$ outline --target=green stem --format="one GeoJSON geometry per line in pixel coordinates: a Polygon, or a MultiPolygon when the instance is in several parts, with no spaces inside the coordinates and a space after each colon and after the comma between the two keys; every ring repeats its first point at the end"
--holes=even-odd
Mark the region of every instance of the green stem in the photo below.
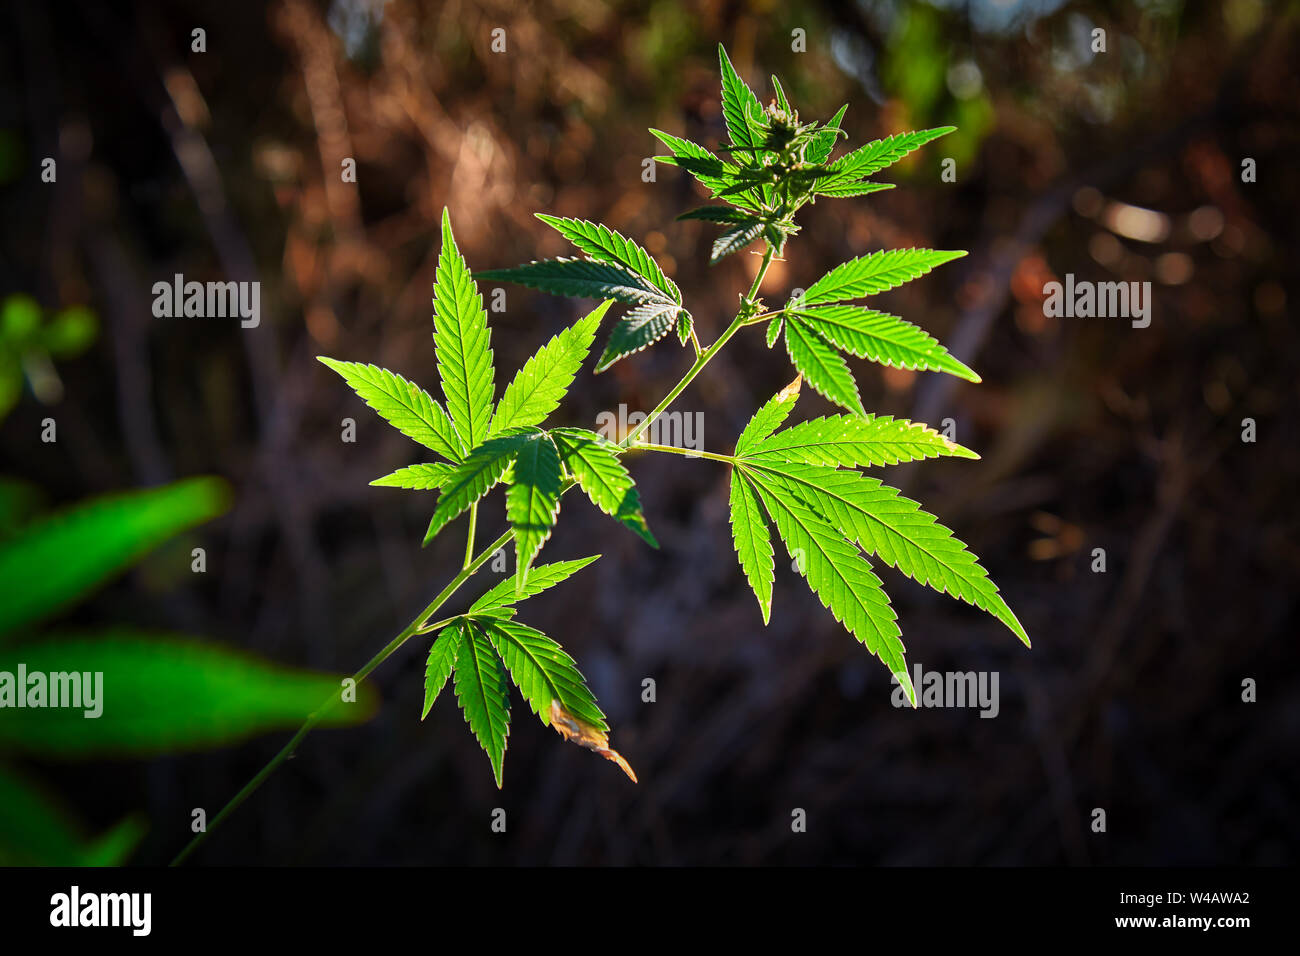
{"type": "MultiPolygon", "coordinates": [[[[715,342],[696,358],[695,362],[682,378],[646,418],[629,432],[619,444],[624,448],[630,447],[676,399],[721,349],[747,322],[742,319],[743,312],[738,314],[715,342]]],[[[776,249],[769,243],[766,247],[762,262],[746,298],[748,302],[754,299],[769,268],[776,249]]]]}
{"type": "MultiPolygon", "coordinates": [[[[229,817],[248,797],[252,795],[279,766],[292,755],[299,744],[338,702],[337,695],[332,695],[316,709],[288,743],[233,797],[209,823],[205,831],[198,833],[174,859],[171,865],[175,866],[185,861],[225,819],[229,817]]],[[[410,624],[351,677],[354,684],[359,684],[380,665],[404,645],[423,625],[493,553],[508,543],[514,532],[507,530],[460,571],[456,576],[410,624]]]]}
{"type": "Polygon", "coordinates": [[[677,447],[649,443],[639,442],[627,450],[645,450],[678,454],[687,457],[699,457],[734,464],[735,457],[704,451],[699,451],[677,447]]]}
{"type": "Polygon", "coordinates": [[[472,563],[476,529],[477,507],[478,502],[476,501],[470,506],[469,513],[469,520],[465,558],[462,568],[468,567],[472,563]]]}

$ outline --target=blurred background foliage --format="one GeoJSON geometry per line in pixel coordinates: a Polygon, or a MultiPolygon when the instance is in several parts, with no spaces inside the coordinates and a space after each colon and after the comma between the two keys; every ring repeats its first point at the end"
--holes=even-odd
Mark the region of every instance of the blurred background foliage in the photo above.
{"type": "MultiPolygon", "coordinates": [[[[565,644],[593,683],[640,786],[529,722],[516,721],[503,791],[497,793],[453,707],[418,722],[422,658],[414,646],[374,676],[385,705],[368,726],[314,737],[196,858],[207,863],[1278,863],[1296,860],[1297,776],[1297,346],[1294,326],[1300,37],[1295,2],[984,0],[917,2],[435,2],[340,0],[102,4],[85,0],[62,16],[36,3],[0,11],[0,294],[10,294],[0,372],[21,389],[0,434],[0,469],[52,504],[200,472],[226,475],[236,492],[229,515],[170,544],[74,610],[69,628],[115,621],[212,636],[281,662],[349,672],[392,636],[459,566],[455,540],[417,547],[431,507],[366,483],[409,460],[409,449],[312,360],[321,353],[384,365],[427,385],[435,379],[429,324],[439,209],[450,206],[460,246],[477,269],[567,252],[535,211],[599,220],[645,243],[681,287],[706,340],[720,329],[757,263],[742,254],[708,270],[709,227],[673,219],[700,198],[688,175],[665,167],[643,182],[651,125],[711,145],[722,139],[715,48],[719,40],[766,103],[768,72],[779,73],[802,117],[827,118],[845,101],[849,146],[903,129],[953,124],[961,128],[889,171],[901,188],[865,199],[818,203],[763,288],[773,301],[846,258],[887,245],[970,249],[973,255],[879,300],[936,335],[985,378],[980,386],[855,364],[867,408],[935,423],[952,417],[958,439],[984,456],[893,473],[978,552],[1036,642],[1028,653],[980,614],[886,573],[912,659],[928,669],[1000,671],[1001,716],[982,721],[974,710],[894,710],[883,673],[781,567],[771,627],[763,629],[730,551],[724,471],[709,462],[644,457],[631,462],[662,549],[654,553],[575,505],[547,549],[556,559],[603,551],[583,589],[538,597],[529,619],[565,644]],[[150,287],[179,273],[191,280],[261,280],[263,323],[152,318],[150,287]],[[1153,323],[1044,317],[1043,284],[1064,277],[1153,282],[1153,323]],[[9,326],[51,329],[69,309],[99,317],[100,333],[80,354],[11,343],[9,326]],[[197,541],[208,550],[205,576],[177,573],[197,541]],[[509,838],[489,832],[494,806],[509,812],[509,838]],[[56,368],[62,391],[43,389],[34,367],[56,368]],[[1090,832],[1091,808],[1108,809],[1108,833],[1090,832]],[[808,810],[808,833],[790,834],[793,807],[808,810]],[[1259,680],[1259,703],[1241,703],[1242,679],[1259,680]],[[58,443],[39,441],[43,418],[58,420],[58,443]],[[57,182],[40,181],[42,158],[57,158],[57,182]],[[641,703],[643,678],[657,680],[657,703],[641,703]],[[1258,422],[1257,442],[1240,441],[1244,417],[1258,422]],[[339,440],[347,417],[357,419],[357,443],[339,440]],[[1092,573],[1093,548],[1105,548],[1107,572],[1092,573]],[[344,159],[357,160],[357,184],[341,180],[344,159]],[[193,29],[205,29],[206,53],[191,52],[193,29]],[[1257,182],[1242,182],[1242,159],[1255,160],[1257,182]]],[[[188,838],[191,808],[217,809],[281,744],[270,739],[200,755],[41,767],[99,833],[141,807],[151,822],[135,860],[164,861],[188,838]]],[[[726,451],[756,406],[790,379],[788,363],[753,334],[726,350],[675,408],[704,414],[706,445],[726,451]]],[[[602,410],[649,409],[689,362],[667,344],[578,383],[561,415],[588,426],[602,410]]],[[[493,326],[499,380],[578,313],[580,305],[511,287],[493,326]]]]}

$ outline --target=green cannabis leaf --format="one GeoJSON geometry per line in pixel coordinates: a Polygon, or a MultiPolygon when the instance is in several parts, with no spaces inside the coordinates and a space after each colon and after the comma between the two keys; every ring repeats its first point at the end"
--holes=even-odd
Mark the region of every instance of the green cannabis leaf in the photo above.
{"type": "MultiPolygon", "coordinates": [[[[777,318],[783,320],[787,351],[794,366],[814,389],[833,402],[859,415],[865,415],[855,380],[839,351],[894,367],[944,372],[973,382],[981,378],[924,331],[899,317],[863,307],[835,304],[889,290],[931,271],[934,267],[965,255],[962,251],[905,249],[882,251],[859,257],[834,268],[778,313],[777,318]]],[[[769,325],[768,336],[769,348],[780,333],[781,326],[769,325]]]]}
{"type": "Polygon", "coordinates": [[[866,414],[861,402],[856,383],[845,361],[828,340],[811,327],[787,316],[785,327],[785,343],[791,361],[810,385],[829,400],[860,415],[866,414]]]}
{"type": "Polygon", "coordinates": [[[955,358],[932,337],[916,326],[896,316],[855,306],[812,306],[787,313],[790,320],[856,357],[869,359],[884,365],[907,369],[941,371],[975,382],[981,381],[979,376],[955,358]]]}
{"type": "Polygon", "coordinates": [[[561,257],[554,259],[534,261],[511,269],[489,270],[475,274],[475,279],[493,279],[511,281],[549,293],[573,297],[606,298],[633,305],[664,304],[678,305],[673,299],[642,276],[615,262],[561,257]]]}
{"type": "Polygon", "coordinates": [[[937,266],[966,255],[965,251],[943,251],[923,249],[897,249],[877,252],[851,260],[836,267],[808,287],[801,300],[803,306],[807,306],[846,301],[889,290],[927,273],[937,266]]]}
{"type": "Polygon", "coordinates": [[[473,448],[486,438],[494,396],[493,370],[486,313],[466,263],[455,244],[448,212],[444,209],[442,223],[443,243],[436,271],[434,302],[434,343],[438,367],[451,418],[466,448],[473,448]]]}
{"type": "Polygon", "coordinates": [[[738,558],[767,622],[771,612],[773,575],[772,548],[763,510],[775,525],[797,567],[831,613],[888,666],[915,705],[894,613],[865,556],[874,555],[920,583],[958,598],[992,614],[1028,646],[1029,637],[973,554],[929,513],[891,487],[851,469],[863,465],[880,465],[943,455],[972,458],[976,455],[923,425],[886,418],[848,416],[814,419],[777,432],[798,399],[799,378],[757,411],[738,440],[731,481],[731,523],[738,558]]]}
{"type": "Polygon", "coordinates": [[[454,676],[455,694],[471,730],[489,757],[498,787],[502,785],[503,761],[509,727],[509,703],[504,664],[480,624],[472,619],[465,619],[453,628],[452,635],[456,642],[454,676]]]}
{"type": "Polygon", "coordinates": [[[582,220],[569,219],[537,214],[537,218],[550,225],[590,257],[597,260],[622,265],[647,280],[657,289],[674,301],[680,303],[682,295],[676,285],[664,275],[658,264],[644,249],[607,227],[582,220]]]}
{"type": "MultiPolygon", "coordinates": [[[[620,359],[644,349],[666,335],[680,322],[689,323],[691,315],[681,307],[681,292],[645,249],[604,225],[578,220],[538,214],[538,218],[552,227],[586,254],[586,259],[556,259],[536,261],[511,269],[490,270],[476,274],[478,278],[512,281],[549,293],[578,297],[605,297],[634,306],[615,327],[596,369],[598,374],[620,359]]],[[[682,335],[682,345],[687,341],[689,335],[682,335]]]]}
{"type": "Polygon", "coordinates": [[[643,350],[665,336],[672,330],[681,311],[672,303],[650,303],[628,312],[615,328],[595,369],[597,373],[604,371],[617,361],[643,350]]]}
{"type": "MultiPolygon", "coordinates": [[[[559,288],[591,292],[581,277],[602,276],[597,291],[608,298],[574,324],[553,337],[525,362],[495,403],[490,333],[477,284],[457,246],[446,211],[435,285],[435,349],[446,408],[419,387],[383,368],[320,358],[396,428],[446,460],[411,464],[370,482],[377,486],[439,493],[424,541],[426,545],[461,514],[470,513],[469,549],[473,552],[476,506],[497,484],[505,483],[505,514],[516,549],[516,573],[481,596],[467,613],[440,625],[426,664],[425,716],[450,679],[471,730],[488,755],[499,787],[510,718],[505,673],[512,677],[536,713],[565,737],[614,760],[635,780],[623,757],[608,748],[608,726],[572,660],[551,638],[512,620],[516,604],[559,583],[596,558],[532,566],[556,524],[563,492],[576,483],[597,506],[654,545],[633,480],[618,458],[623,449],[593,432],[573,427],[543,428],[546,419],[559,407],[592,348],[598,328],[613,301],[646,300],[663,309],[670,323],[688,315],[680,309],[680,293],[645,250],[607,228],[577,220],[542,217],[595,259],[550,261],[542,272],[526,271],[526,276],[561,275],[559,288]],[[616,273],[619,286],[603,281],[616,273]]],[[[467,554],[465,576],[473,563],[467,554]]]]}
{"type": "Polygon", "coordinates": [[[898,134],[871,142],[841,157],[831,164],[826,175],[818,179],[816,189],[820,194],[833,195],[832,190],[847,188],[896,162],[912,151],[939,137],[955,131],[956,127],[949,126],[938,128],[898,134]]]}
{"type": "Polygon", "coordinates": [[[441,405],[423,390],[393,372],[378,367],[320,357],[321,362],[341,375],[366,403],[388,421],[400,432],[453,462],[461,461],[464,452],[463,443],[457,430],[441,405]]]}
{"type": "Polygon", "coordinates": [[[649,529],[643,514],[638,492],[629,473],[617,457],[618,449],[616,445],[596,433],[577,428],[558,428],[552,434],[560,451],[564,466],[596,507],[620,521],[653,547],[659,546],[649,529]]]}
{"type": "Polygon", "coordinates": [[[502,581],[475,601],[470,609],[470,613],[488,614],[496,610],[509,609],[518,602],[555,586],[600,557],[596,555],[587,558],[557,562],[533,568],[523,588],[518,590],[510,579],[502,581]]]}
{"type": "Polygon", "coordinates": [[[509,728],[510,706],[506,673],[543,724],[617,762],[634,781],[636,777],[618,752],[608,750],[608,723],[574,661],[550,636],[512,619],[514,610],[510,605],[559,583],[599,557],[595,557],[540,566],[533,570],[522,593],[500,584],[475,602],[468,612],[445,624],[434,641],[427,657],[423,720],[452,676],[456,695],[469,726],[488,755],[498,787],[502,785],[503,760],[509,728]]]}
{"type": "Polygon", "coordinates": [[[515,456],[513,481],[507,492],[507,516],[515,533],[517,560],[518,587],[522,587],[526,580],[529,567],[543,544],[550,536],[559,513],[559,499],[562,477],[559,451],[549,436],[542,434],[533,437],[515,456]]]}

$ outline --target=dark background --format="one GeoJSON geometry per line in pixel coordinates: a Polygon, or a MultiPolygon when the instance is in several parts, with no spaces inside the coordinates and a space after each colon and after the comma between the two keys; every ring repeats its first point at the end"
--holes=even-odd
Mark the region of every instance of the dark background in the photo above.
{"type": "MultiPolygon", "coordinates": [[[[286,3],[9,3],[0,16],[0,293],[29,292],[50,309],[85,303],[99,315],[103,332],[88,354],[58,366],[64,395],[50,408],[28,392],[0,428],[0,471],[38,484],[50,504],[203,472],[228,476],[237,492],[233,512],[163,551],[77,612],[79,618],[174,628],[245,646],[281,662],[351,673],[393,636],[456,571],[463,543],[452,534],[418,547],[434,499],[366,485],[421,452],[381,422],[314,355],[382,364],[435,389],[430,294],[444,204],[472,268],[492,268],[568,251],[534,211],[597,219],[646,244],[680,285],[707,343],[725,326],[758,261],[747,253],[707,267],[712,227],[673,219],[702,199],[688,175],[664,165],[644,184],[641,160],[660,151],[650,125],[714,146],[723,135],[715,46],[721,40],[765,104],[776,71],[804,118],[827,118],[846,100],[850,146],[906,128],[961,127],[882,175],[900,188],[868,198],[818,202],[763,288],[771,302],[863,251],[915,244],[973,253],[878,301],[931,331],[985,378],[980,385],[853,362],[867,409],[955,427],[982,461],[936,461],[890,474],[977,552],[1036,642],[1028,651],[991,618],[885,570],[913,665],[1000,672],[1002,711],[893,709],[888,676],[779,560],[772,625],[765,628],[732,553],[724,467],[662,455],[631,460],[659,552],[580,502],[567,503],[546,557],[605,556],[568,585],[527,603],[520,618],[561,639],[588,676],[641,783],[543,728],[516,698],[502,792],[449,695],[420,723],[423,657],[413,644],[374,675],[385,705],[363,728],[316,733],[196,856],[197,863],[492,863],[1283,864],[1297,859],[1297,472],[1296,221],[1300,39],[1295,5],[1259,2],[625,3],[286,3]],[[189,279],[261,280],[263,323],[152,318],[150,286],[179,272],[189,279]],[[1042,284],[1065,275],[1153,282],[1154,320],[1044,318],[1042,284]],[[189,547],[206,546],[210,571],[197,584],[188,571],[189,547]],[[39,182],[42,156],[59,157],[57,184],[39,182]],[[342,158],[356,157],[359,183],[339,182],[342,158]],[[58,444],[38,440],[47,414],[59,420],[58,444]],[[508,834],[489,831],[492,808],[508,810],[508,834]],[[340,442],[341,418],[357,419],[357,444],[340,442]],[[492,28],[506,28],[507,53],[490,52],[492,28]],[[1090,832],[1092,808],[1107,810],[1108,832],[1090,832]],[[207,53],[190,52],[192,28],[207,30],[207,53]],[[940,181],[942,158],[957,159],[957,183],[940,181]],[[790,833],[794,807],[808,811],[807,833],[790,833]],[[1240,701],[1246,677],[1259,681],[1258,704],[1240,701]],[[657,680],[658,702],[641,703],[642,678],[657,680]],[[1106,29],[1107,52],[1090,53],[1092,28],[1106,29]],[[1242,158],[1256,160],[1258,181],[1241,182],[1242,158]],[[1244,417],[1257,420],[1257,442],[1241,442],[1244,417]],[[1096,547],[1106,549],[1107,573],[1089,570],[1096,547]],[[806,30],[807,53],[791,52],[793,29],[806,30]]],[[[134,861],[164,863],[188,840],[191,808],[214,812],[285,742],[285,734],[214,752],[158,760],[39,767],[96,829],[143,810],[151,828],[134,861]]],[[[751,330],[729,346],[673,408],[704,414],[706,448],[727,452],[752,411],[793,376],[787,358],[751,330]]],[[[650,409],[690,363],[669,340],[596,378],[585,368],[555,421],[591,425],[601,410],[650,409]]],[[[583,305],[509,286],[506,313],[491,315],[498,385],[583,305]]],[[[797,416],[830,411],[807,389],[797,416]]],[[[483,534],[505,527],[495,498],[483,534]]]]}

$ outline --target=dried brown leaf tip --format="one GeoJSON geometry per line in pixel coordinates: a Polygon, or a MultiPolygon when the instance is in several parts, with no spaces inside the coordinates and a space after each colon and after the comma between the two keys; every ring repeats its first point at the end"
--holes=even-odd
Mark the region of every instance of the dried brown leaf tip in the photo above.
{"type": "Polygon", "coordinates": [[[778,402],[784,402],[799,395],[802,382],[802,373],[779,391],[776,397],[778,402]]]}
{"type": "Polygon", "coordinates": [[[634,783],[638,781],[636,775],[625,759],[616,751],[608,748],[608,736],[596,728],[570,713],[557,699],[553,699],[551,704],[550,721],[553,728],[567,740],[593,751],[618,765],[634,783]]]}

